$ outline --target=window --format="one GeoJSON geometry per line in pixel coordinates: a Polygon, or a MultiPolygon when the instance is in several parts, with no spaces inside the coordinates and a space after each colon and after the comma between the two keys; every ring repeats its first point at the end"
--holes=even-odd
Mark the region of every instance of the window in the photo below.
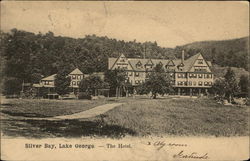
{"type": "Polygon", "coordinates": [[[140,61],[136,64],[136,68],[141,68],[142,67],[142,63],[140,61]]]}
{"type": "Polygon", "coordinates": [[[76,79],[76,75],[74,75],[73,74],[72,79],[76,79]]]}
{"type": "Polygon", "coordinates": [[[120,61],[121,62],[125,62],[125,58],[121,58],[120,61]]]}
{"type": "Polygon", "coordinates": [[[80,74],[77,78],[78,79],[80,80],[81,78],[80,74]]]}
{"type": "Polygon", "coordinates": [[[133,74],[133,72],[129,72],[129,76],[132,76],[133,74]]]}
{"type": "Polygon", "coordinates": [[[72,85],[76,85],[76,82],[74,81],[73,80],[72,85]]]}
{"type": "Polygon", "coordinates": [[[202,71],[206,72],[207,71],[207,67],[199,67],[197,66],[193,68],[195,69],[193,70],[198,71],[202,71]]]}
{"type": "Polygon", "coordinates": [[[135,72],[135,76],[138,77],[139,76],[139,72],[135,72]]]}
{"type": "Polygon", "coordinates": [[[81,84],[80,83],[80,81],[77,81],[77,85],[81,84]]]}
{"type": "Polygon", "coordinates": [[[198,59],[198,64],[203,64],[203,59],[198,59]]]}
{"type": "Polygon", "coordinates": [[[179,73],[178,76],[178,78],[186,78],[186,74],[182,73],[179,73]]]}
{"type": "Polygon", "coordinates": [[[183,85],[183,82],[178,82],[178,85],[183,85]]]}
{"type": "Polygon", "coordinates": [[[196,86],[196,82],[193,82],[193,85],[196,86]]]}
{"type": "Polygon", "coordinates": [[[212,74],[207,74],[208,77],[206,78],[212,78],[212,74]]]}
{"type": "Polygon", "coordinates": [[[45,86],[46,85],[49,85],[51,83],[48,81],[44,81],[45,86]]]}
{"type": "Polygon", "coordinates": [[[199,86],[202,86],[202,82],[200,80],[199,82],[199,86]]]}
{"type": "Polygon", "coordinates": [[[199,73],[198,78],[202,78],[202,74],[200,74],[199,73]]]}
{"type": "Polygon", "coordinates": [[[189,85],[192,86],[192,81],[189,81],[189,85]]]}

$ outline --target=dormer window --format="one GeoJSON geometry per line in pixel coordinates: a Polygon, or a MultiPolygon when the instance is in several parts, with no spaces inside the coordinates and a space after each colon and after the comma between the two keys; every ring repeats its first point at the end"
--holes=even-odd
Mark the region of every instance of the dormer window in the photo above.
{"type": "Polygon", "coordinates": [[[136,68],[141,68],[142,67],[142,63],[140,61],[136,64],[136,68]]]}

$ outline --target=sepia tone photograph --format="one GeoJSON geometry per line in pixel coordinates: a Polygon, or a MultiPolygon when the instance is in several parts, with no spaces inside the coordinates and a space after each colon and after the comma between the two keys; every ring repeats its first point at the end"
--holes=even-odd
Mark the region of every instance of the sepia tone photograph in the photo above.
{"type": "Polygon", "coordinates": [[[250,110],[249,85],[249,3],[232,1],[139,1],[13,1],[1,1],[0,48],[1,73],[0,85],[1,156],[1,160],[190,160],[249,160],[249,114],[250,110]]]}

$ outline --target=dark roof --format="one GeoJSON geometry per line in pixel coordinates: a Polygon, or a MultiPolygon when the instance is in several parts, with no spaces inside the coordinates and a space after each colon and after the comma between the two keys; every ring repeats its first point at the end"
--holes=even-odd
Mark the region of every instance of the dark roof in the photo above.
{"type": "MultiPolygon", "coordinates": [[[[171,60],[169,59],[150,59],[132,58],[127,58],[128,62],[131,64],[132,68],[136,71],[145,71],[145,65],[151,61],[153,62],[153,66],[155,66],[157,64],[162,63],[163,67],[164,67],[169,64],[169,63],[171,60]],[[142,66],[141,67],[137,67],[136,63],[141,62],[142,66]]],[[[185,60],[184,60],[183,64],[184,64],[182,72],[188,72],[190,70],[194,63],[198,58],[198,57],[202,54],[198,53],[185,60]]],[[[114,64],[118,58],[109,58],[109,69],[111,69],[114,65],[114,64]]],[[[176,60],[172,60],[174,64],[175,65],[175,69],[177,72],[178,64],[179,66],[182,62],[181,59],[174,59],[176,60]]],[[[210,61],[206,61],[209,67],[210,65],[211,67],[211,63],[210,61]]]]}

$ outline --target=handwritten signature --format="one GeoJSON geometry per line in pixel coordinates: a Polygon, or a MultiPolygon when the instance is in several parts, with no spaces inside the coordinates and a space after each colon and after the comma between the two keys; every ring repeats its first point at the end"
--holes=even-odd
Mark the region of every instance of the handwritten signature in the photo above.
{"type": "Polygon", "coordinates": [[[156,147],[157,149],[158,150],[159,150],[166,146],[172,147],[175,146],[181,147],[185,146],[186,148],[187,144],[183,144],[171,143],[166,143],[163,141],[157,141],[152,144],[151,142],[148,142],[148,145],[152,145],[156,147]]]}
{"type": "Polygon", "coordinates": [[[181,151],[177,154],[173,155],[174,158],[180,158],[195,159],[209,159],[208,154],[209,153],[206,153],[202,155],[198,154],[197,152],[193,152],[190,154],[185,154],[183,150],[181,151]]]}

